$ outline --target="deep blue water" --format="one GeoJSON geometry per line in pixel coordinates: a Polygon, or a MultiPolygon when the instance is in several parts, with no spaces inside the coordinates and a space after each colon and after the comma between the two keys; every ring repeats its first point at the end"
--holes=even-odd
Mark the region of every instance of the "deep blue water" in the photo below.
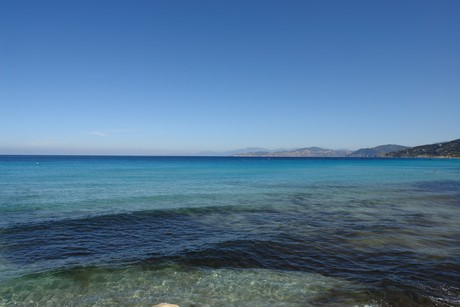
{"type": "Polygon", "coordinates": [[[368,159],[176,157],[24,156],[0,156],[0,305],[13,306],[72,305],[130,305],[147,306],[164,301],[185,306],[365,306],[460,306],[460,159],[368,159]]]}

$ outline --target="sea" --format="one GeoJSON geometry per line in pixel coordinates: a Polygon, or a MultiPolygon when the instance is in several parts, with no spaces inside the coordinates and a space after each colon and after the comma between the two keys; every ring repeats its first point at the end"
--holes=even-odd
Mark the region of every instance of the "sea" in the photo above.
{"type": "Polygon", "coordinates": [[[0,157],[0,306],[150,306],[165,302],[185,307],[199,306],[460,306],[460,159],[278,158],[232,157],[4,156],[0,157]]]}

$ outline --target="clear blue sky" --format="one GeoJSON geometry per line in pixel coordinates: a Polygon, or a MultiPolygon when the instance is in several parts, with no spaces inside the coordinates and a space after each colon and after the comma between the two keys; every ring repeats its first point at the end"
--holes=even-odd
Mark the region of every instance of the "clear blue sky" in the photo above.
{"type": "Polygon", "coordinates": [[[84,0],[48,1],[0,0],[0,153],[115,154],[186,154],[207,150],[219,151],[256,146],[271,148],[292,148],[313,146],[355,149],[391,143],[411,146],[460,138],[460,0],[387,0],[245,1],[229,0],[192,1],[158,0],[144,1],[84,0]]]}

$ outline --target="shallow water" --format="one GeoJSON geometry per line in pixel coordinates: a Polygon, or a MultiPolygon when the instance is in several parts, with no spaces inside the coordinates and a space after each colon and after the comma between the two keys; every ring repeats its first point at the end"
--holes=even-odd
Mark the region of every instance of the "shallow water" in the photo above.
{"type": "Polygon", "coordinates": [[[296,159],[153,157],[96,157],[0,156],[0,305],[16,306],[69,305],[132,305],[147,306],[164,301],[185,306],[303,306],[307,305],[350,306],[460,306],[460,159],[296,159]]]}

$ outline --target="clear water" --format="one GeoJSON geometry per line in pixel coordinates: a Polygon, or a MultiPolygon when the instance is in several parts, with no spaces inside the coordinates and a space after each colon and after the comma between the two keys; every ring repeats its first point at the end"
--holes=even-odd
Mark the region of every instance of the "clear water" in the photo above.
{"type": "Polygon", "coordinates": [[[104,157],[0,156],[0,306],[114,306],[150,306],[164,301],[184,306],[460,306],[460,159],[301,159],[166,157],[104,157]]]}

